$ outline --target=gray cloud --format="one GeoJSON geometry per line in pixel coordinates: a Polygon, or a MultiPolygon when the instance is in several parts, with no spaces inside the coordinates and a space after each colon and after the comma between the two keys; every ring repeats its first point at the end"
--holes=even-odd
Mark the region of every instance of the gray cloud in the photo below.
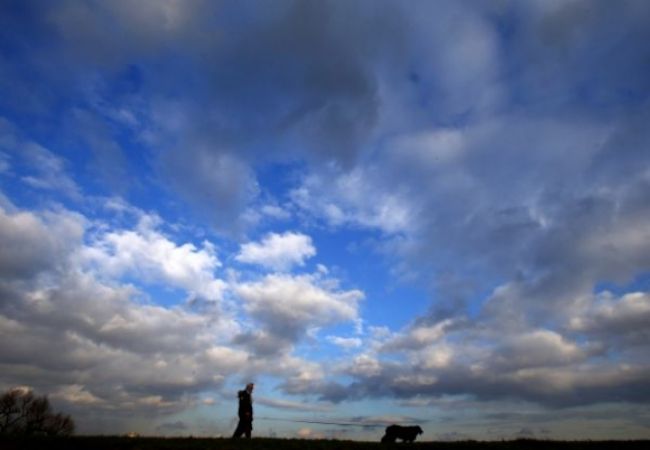
{"type": "Polygon", "coordinates": [[[244,346],[257,356],[268,357],[273,357],[274,355],[283,354],[292,349],[295,339],[294,333],[290,332],[290,336],[277,335],[267,331],[244,332],[234,337],[233,344],[244,346]]]}
{"type": "Polygon", "coordinates": [[[340,290],[336,280],[322,278],[317,275],[304,275],[272,274],[254,282],[240,283],[234,290],[243,301],[246,312],[262,327],[261,331],[244,333],[235,339],[235,343],[250,345],[259,354],[269,354],[285,351],[303,339],[310,328],[326,326],[342,322],[351,322],[358,318],[358,304],[365,294],[358,290],[340,290]]]}
{"type": "Polygon", "coordinates": [[[650,299],[648,293],[629,293],[617,299],[609,291],[599,295],[583,310],[581,314],[569,321],[568,328],[573,331],[598,339],[604,344],[623,351],[637,348],[641,351],[650,344],[650,334],[647,328],[650,318],[650,299]]]}
{"type": "Polygon", "coordinates": [[[81,216],[72,213],[68,214],[45,214],[44,220],[40,220],[30,213],[17,211],[13,212],[0,208],[0,239],[3,243],[3,250],[0,256],[0,275],[4,280],[9,281],[16,279],[29,279],[46,270],[56,270],[66,267],[66,260],[58,257],[68,253],[81,242],[84,226],[81,216]]]}

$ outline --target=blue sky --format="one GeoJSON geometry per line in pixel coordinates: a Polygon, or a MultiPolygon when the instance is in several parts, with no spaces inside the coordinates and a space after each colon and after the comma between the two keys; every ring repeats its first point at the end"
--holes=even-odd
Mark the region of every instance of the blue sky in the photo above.
{"type": "Polygon", "coordinates": [[[648,438],[650,434],[650,136],[650,4],[645,1],[245,1],[113,1],[4,1],[0,12],[0,388],[24,387],[49,396],[56,407],[74,415],[79,432],[225,436],[235,430],[236,390],[255,380],[256,436],[377,439],[387,423],[420,423],[425,439],[580,438],[648,438]]]}

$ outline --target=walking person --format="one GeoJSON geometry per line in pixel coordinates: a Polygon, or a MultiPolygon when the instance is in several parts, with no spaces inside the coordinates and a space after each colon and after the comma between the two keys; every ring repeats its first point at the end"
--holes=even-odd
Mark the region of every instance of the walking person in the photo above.
{"type": "Polygon", "coordinates": [[[254,387],[254,383],[247,383],[245,390],[238,391],[239,406],[238,409],[239,423],[233,435],[233,438],[240,438],[244,434],[246,438],[251,438],[253,417],[252,398],[251,394],[252,394],[254,387]]]}

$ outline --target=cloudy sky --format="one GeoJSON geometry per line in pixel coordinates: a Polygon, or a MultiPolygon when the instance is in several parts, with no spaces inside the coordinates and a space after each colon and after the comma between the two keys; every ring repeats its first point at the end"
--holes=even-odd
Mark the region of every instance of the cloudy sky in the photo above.
{"type": "Polygon", "coordinates": [[[255,381],[255,435],[378,439],[387,423],[421,424],[425,439],[578,438],[650,438],[650,2],[597,0],[455,1],[203,1],[197,0],[7,1],[0,5],[0,389],[28,386],[74,416],[80,433],[231,435],[236,415],[236,391],[249,381],[255,381]]]}

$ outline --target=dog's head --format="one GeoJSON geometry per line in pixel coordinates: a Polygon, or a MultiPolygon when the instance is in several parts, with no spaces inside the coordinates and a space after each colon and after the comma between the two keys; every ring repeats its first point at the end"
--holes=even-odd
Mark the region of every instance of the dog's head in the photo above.
{"type": "Polygon", "coordinates": [[[418,434],[422,434],[423,432],[422,428],[420,426],[416,426],[415,428],[418,434]]]}

